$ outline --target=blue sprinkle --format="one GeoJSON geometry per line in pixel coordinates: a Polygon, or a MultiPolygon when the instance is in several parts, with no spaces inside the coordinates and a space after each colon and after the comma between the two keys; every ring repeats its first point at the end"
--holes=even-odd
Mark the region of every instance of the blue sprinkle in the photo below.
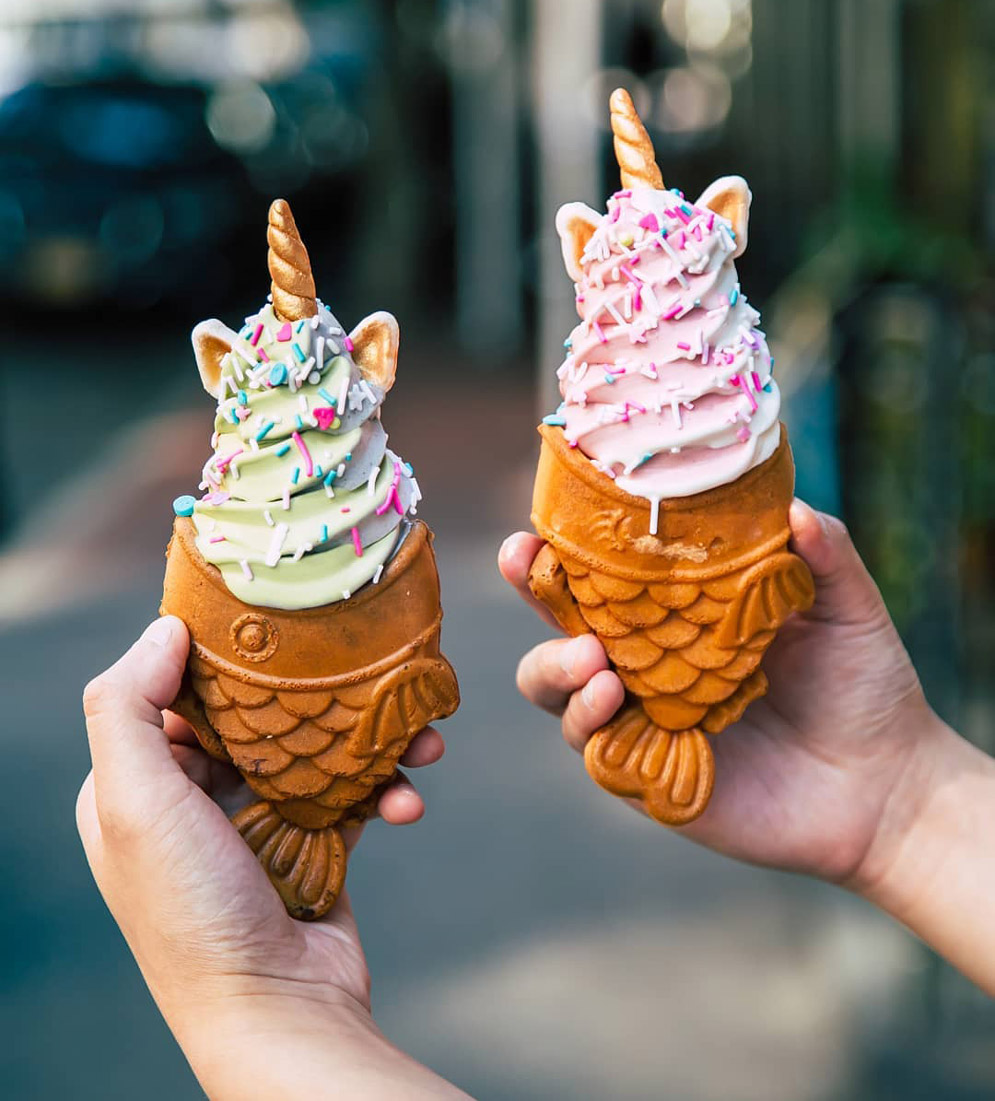
{"type": "Polygon", "coordinates": [[[255,438],[257,442],[261,442],[270,431],[271,431],[275,424],[273,421],[268,421],[260,431],[256,434],[255,438]]]}
{"type": "Polygon", "coordinates": [[[566,349],[572,349],[572,339],[568,337],[563,343],[563,347],[566,349]]]}
{"type": "Polygon", "coordinates": [[[336,406],[337,402],[327,390],[321,387],[318,392],[321,397],[331,405],[336,406]]]}
{"type": "Polygon", "coordinates": [[[324,486],[330,486],[335,479],[337,475],[337,471],[334,469],[328,472],[324,479],[324,486]]]}
{"type": "Polygon", "coordinates": [[[408,462],[402,460],[402,465],[404,469],[406,474],[409,478],[414,476],[414,471],[412,465],[408,462]]]}
{"type": "Polygon", "coordinates": [[[278,457],[282,457],[287,454],[290,449],[290,443],[283,443],[276,449],[276,453],[278,457]]]}
{"type": "Polygon", "coordinates": [[[739,296],[739,292],[738,288],[734,288],[729,297],[730,306],[734,306],[737,300],[739,296]]]}
{"type": "Polygon", "coordinates": [[[685,214],[689,216],[693,215],[693,209],[686,203],[682,203],[680,208],[685,214]]]}
{"type": "Polygon", "coordinates": [[[763,387],[763,391],[768,394],[772,392],[772,384],[770,381],[763,387]]]}
{"type": "Polygon", "coordinates": [[[298,429],[304,429],[304,426],[302,418],[300,414],[296,414],[296,424],[298,429]]]}
{"type": "Polygon", "coordinates": [[[300,467],[295,467],[293,472],[291,482],[295,485],[298,483],[300,475],[300,467]]]}
{"type": "Polygon", "coordinates": [[[245,391],[240,389],[237,393],[238,400],[239,404],[244,406],[248,404],[248,397],[245,391]]]}
{"type": "Polygon", "coordinates": [[[299,363],[303,364],[307,358],[305,354],[298,343],[294,342],[292,345],[293,352],[299,363]]]}
{"type": "Polygon", "coordinates": [[[238,425],[240,422],[235,408],[233,406],[230,411],[231,420],[233,424],[238,425]]]}
{"type": "Polygon", "coordinates": [[[189,517],[193,514],[196,502],[194,497],[189,495],[183,495],[176,498],[173,503],[174,512],[176,516],[183,517],[189,517]]]}
{"type": "Polygon", "coordinates": [[[318,479],[322,478],[323,474],[323,467],[319,464],[317,464],[314,469],[314,474],[318,479]]]}
{"type": "Polygon", "coordinates": [[[287,370],[284,364],[278,363],[272,367],[269,373],[269,381],[272,386],[278,386],[283,384],[287,378],[287,370]]]}
{"type": "Polygon", "coordinates": [[[305,325],[305,321],[301,320],[295,328],[295,332],[300,333],[305,325]]]}
{"type": "Polygon", "coordinates": [[[321,533],[320,542],[325,542],[328,538],[328,529],[327,525],[322,525],[321,533]]]}
{"type": "Polygon", "coordinates": [[[557,426],[564,427],[566,423],[565,418],[556,414],[551,414],[543,417],[543,424],[551,426],[557,426]]]}
{"type": "Polygon", "coordinates": [[[604,377],[605,377],[605,381],[609,384],[614,384],[616,380],[614,376],[606,373],[604,377]]]}

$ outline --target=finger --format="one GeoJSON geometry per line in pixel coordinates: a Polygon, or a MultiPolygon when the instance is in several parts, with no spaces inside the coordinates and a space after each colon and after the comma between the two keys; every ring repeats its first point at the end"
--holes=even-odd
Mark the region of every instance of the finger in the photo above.
{"type": "Polygon", "coordinates": [[[83,699],[94,772],[98,807],[103,803],[105,796],[122,795],[135,788],[154,786],[156,778],[176,773],[176,764],[164,733],[163,709],[172,703],[178,690],[189,647],[188,633],[182,622],[174,617],[164,617],[154,621],[138,640],[118,662],[87,685],[83,699]]]}
{"type": "Polygon", "coordinates": [[[791,506],[789,517],[793,547],[809,566],[816,581],[816,601],[808,617],[843,624],[865,624],[888,619],[887,613],[879,591],[854,546],[844,523],[837,518],[814,510],[803,501],[796,499],[791,506]]]}
{"type": "Polygon", "coordinates": [[[400,763],[406,767],[413,768],[424,767],[435,763],[442,758],[445,752],[445,743],[441,734],[433,727],[426,727],[414,737],[408,748],[400,759],[400,763]]]}
{"type": "Polygon", "coordinates": [[[174,745],[183,745],[198,747],[200,743],[195,732],[189,723],[175,712],[165,711],[163,715],[164,731],[170,743],[174,745]]]}
{"type": "Polygon", "coordinates": [[[572,693],[582,688],[593,675],[609,666],[602,644],[592,635],[583,635],[569,640],[556,640],[540,644],[523,657],[518,667],[517,684],[522,695],[533,704],[558,715],[562,714],[572,693]]]}
{"type": "Polygon", "coordinates": [[[398,771],[397,778],[383,791],[378,804],[378,812],[385,822],[394,825],[403,825],[415,823],[425,814],[425,805],[422,798],[404,774],[398,771]]]}
{"type": "Polygon", "coordinates": [[[503,543],[498,556],[498,567],[502,576],[538,614],[547,624],[559,630],[559,626],[547,608],[533,596],[528,584],[529,572],[536,556],[544,545],[544,540],[530,533],[518,532],[508,537],[503,543]]]}
{"type": "Polygon", "coordinates": [[[602,670],[594,675],[581,690],[572,694],[563,717],[562,731],[565,741],[578,752],[582,752],[591,736],[608,722],[621,706],[625,697],[625,690],[617,674],[610,670],[602,670]]]}

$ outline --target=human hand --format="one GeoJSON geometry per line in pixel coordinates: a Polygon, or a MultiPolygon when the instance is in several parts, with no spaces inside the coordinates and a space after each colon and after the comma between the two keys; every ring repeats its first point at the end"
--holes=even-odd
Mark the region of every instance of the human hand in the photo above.
{"type": "MultiPolygon", "coordinates": [[[[763,663],[771,685],[768,695],[749,706],[742,720],[713,739],[717,775],[711,802],[701,818],[681,829],[687,836],[738,859],[810,873],[833,881],[858,883],[889,858],[888,847],[900,843],[905,817],[913,808],[890,806],[890,798],[941,725],[927,705],[913,667],[873,583],[841,523],[796,500],[790,514],[794,550],[806,560],[816,580],[816,603],[809,612],[792,617],[781,629],[763,663]]],[[[625,693],[595,636],[543,643],[521,660],[518,685],[530,702],[562,716],[563,737],[578,751],[621,705],[625,693]]],[[[548,611],[531,596],[527,582],[530,565],[543,544],[536,536],[520,533],[507,539],[499,558],[503,576],[551,623],[548,611]]]]}
{"type": "MultiPolygon", "coordinates": [[[[381,1080],[406,1089],[404,1096],[444,1096],[451,1087],[389,1045],[375,1027],[370,1012],[370,980],[351,907],[345,895],[323,920],[305,924],[290,918],[262,868],[222,810],[244,803],[244,786],[235,769],[208,758],[185,722],[165,710],[177,694],[190,642],[180,619],[158,618],[118,662],[86,687],[84,702],[93,765],[76,802],[78,827],[94,877],[162,1012],[211,1098],[271,1096],[267,1082],[288,1093],[321,1080],[317,1075],[330,1062],[338,1087],[351,1080],[373,1098],[381,1080]]],[[[380,797],[379,813],[388,823],[405,824],[421,818],[425,805],[411,784],[401,775],[380,797]]],[[[429,727],[415,738],[401,762],[410,768],[431,764],[441,757],[445,748],[439,732],[429,727]]],[[[353,845],[360,831],[352,830],[347,840],[353,845]]]]}

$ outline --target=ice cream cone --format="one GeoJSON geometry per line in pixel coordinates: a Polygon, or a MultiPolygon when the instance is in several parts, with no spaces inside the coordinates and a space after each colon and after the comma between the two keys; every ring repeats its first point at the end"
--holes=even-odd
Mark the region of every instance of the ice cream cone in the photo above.
{"type": "Polygon", "coordinates": [[[744,181],[733,176],[717,181],[694,203],[664,188],[651,143],[627,93],[612,96],[612,122],[623,185],[603,216],[579,203],[563,207],[557,219],[567,269],[575,281],[580,323],[566,342],[567,357],[559,373],[564,403],[539,427],[543,438],[533,501],[532,523],[547,543],[532,565],[530,587],[569,634],[595,633],[627,690],[623,708],[586,746],[585,761],[592,778],[616,795],[640,800],[650,815],[671,826],[692,821],[707,807],[714,781],[714,759],[708,738],[735,722],[768,685],[759,663],[776,632],[792,612],[809,608],[815,593],[805,562],[787,550],[794,470],[787,434],[778,421],[779,398],[758,316],[742,295],[733,261],[746,247],[750,192],[744,181]]]}
{"type": "Polygon", "coordinates": [[[618,716],[590,741],[584,758],[591,776],[613,794],[640,799],[650,814],[665,824],[682,824],[701,814],[711,794],[715,766],[706,734],[717,734],[740,717],[748,704],[766,692],[767,682],[759,664],[776,631],[792,611],[808,608],[813,596],[811,577],[802,560],[785,550],[790,536],[786,518],[793,491],[793,463],[785,434],[773,456],[731,484],[691,496],[660,501],[656,535],[650,534],[652,505],[620,489],[566,443],[561,429],[544,425],[531,522],[548,544],[533,566],[529,585],[569,634],[595,633],[627,689],[627,700],[618,716]]]}
{"type": "Polygon", "coordinates": [[[236,334],[218,321],[203,322],[194,332],[194,347],[205,388],[218,400],[212,456],[204,468],[203,498],[178,497],[173,535],[169,545],[161,613],[180,616],[192,636],[189,662],[174,709],[189,721],[206,752],[235,766],[258,799],[233,817],[293,917],[313,920],[328,912],[342,889],[347,859],[340,828],[369,817],[413,737],[431,721],[453,714],[459,702],[457,679],[438,647],[442,612],[430,529],[412,517],[421,494],[410,466],[387,449],[379,408],[395,377],[398,326],[391,314],[373,314],[347,335],[315,295],[308,257],[288,205],[279,199],[271,206],[268,236],[273,299],[236,334]]]}
{"type": "Polygon", "coordinates": [[[441,607],[431,535],[426,525],[417,522],[376,586],[367,586],[350,599],[301,612],[249,606],[229,593],[217,568],[205,562],[197,548],[192,521],[178,517],[169,547],[161,613],[180,615],[191,633],[191,652],[186,676],[174,707],[193,727],[202,745],[215,758],[235,764],[260,802],[239,813],[234,821],[259,856],[289,910],[295,917],[312,918],[327,912],[340,891],[345,872],[345,851],[338,829],[372,813],[371,795],[394,775],[398,761],[414,735],[432,721],[450,715],[459,703],[455,677],[439,650],[441,607]]]}

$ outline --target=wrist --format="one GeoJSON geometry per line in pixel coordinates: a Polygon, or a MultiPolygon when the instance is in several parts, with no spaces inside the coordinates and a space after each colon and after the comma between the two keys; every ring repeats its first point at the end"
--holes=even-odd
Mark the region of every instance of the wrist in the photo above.
{"type": "Polygon", "coordinates": [[[313,989],[299,989],[312,984],[267,983],[264,990],[254,983],[188,1010],[179,1021],[168,1021],[199,1082],[211,1101],[240,1101],[277,1096],[326,1096],[329,1083],[334,1081],[336,1096],[361,1096],[367,1101],[389,1101],[401,1096],[412,1099],[462,1097],[466,1096],[390,1043],[377,1026],[368,1008],[349,994],[320,983],[313,989]]]}
{"type": "Polygon", "coordinates": [[[932,865],[932,841],[930,823],[936,814],[938,800],[943,798],[945,780],[949,772],[964,755],[973,751],[972,747],[945,723],[924,702],[918,714],[898,719],[898,737],[909,746],[881,813],[870,844],[856,869],[844,885],[893,916],[900,918],[906,899],[918,893],[921,881],[929,877],[932,865]]]}

